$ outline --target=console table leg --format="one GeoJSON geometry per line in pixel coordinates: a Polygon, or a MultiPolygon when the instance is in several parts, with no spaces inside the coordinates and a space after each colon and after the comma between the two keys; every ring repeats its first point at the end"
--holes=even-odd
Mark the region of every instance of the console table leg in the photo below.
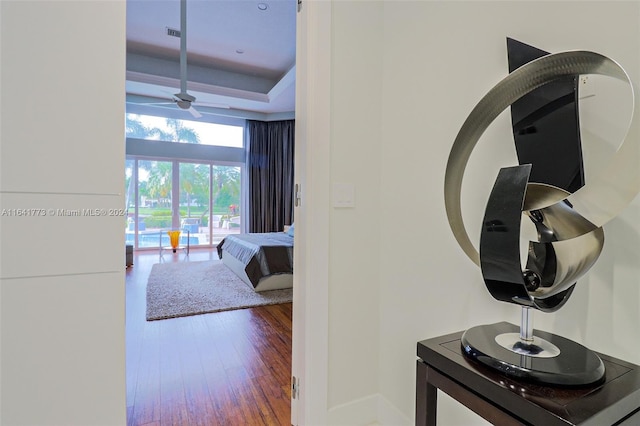
{"type": "Polygon", "coordinates": [[[415,425],[418,426],[436,426],[437,408],[437,388],[431,384],[429,382],[428,378],[429,368],[425,362],[419,359],[416,364],[416,402],[415,425]]]}

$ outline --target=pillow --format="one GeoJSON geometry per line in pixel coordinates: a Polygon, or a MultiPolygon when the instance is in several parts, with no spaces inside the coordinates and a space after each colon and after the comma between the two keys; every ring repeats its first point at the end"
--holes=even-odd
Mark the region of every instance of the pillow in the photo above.
{"type": "Polygon", "coordinates": [[[289,228],[288,227],[287,233],[289,236],[294,237],[294,223],[292,223],[289,228]]]}

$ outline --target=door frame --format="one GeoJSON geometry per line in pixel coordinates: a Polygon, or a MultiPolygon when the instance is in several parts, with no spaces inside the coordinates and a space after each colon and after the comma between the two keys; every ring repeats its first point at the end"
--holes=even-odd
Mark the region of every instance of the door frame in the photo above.
{"type": "Polygon", "coordinates": [[[296,121],[295,180],[300,190],[300,201],[295,209],[294,281],[293,296],[292,374],[298,381],[298,395],[292,398],[291,423],[295,425],[327,424],[329,356],[328,346],[329,290],[330,166],[331,36],[331,17],[332,5],[330,1],[299,2],[299,11],[297,15],[296,90],[296,121]]]}

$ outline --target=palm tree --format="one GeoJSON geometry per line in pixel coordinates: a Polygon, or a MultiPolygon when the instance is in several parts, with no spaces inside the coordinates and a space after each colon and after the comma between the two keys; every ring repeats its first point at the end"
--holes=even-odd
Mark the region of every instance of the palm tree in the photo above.
{"type": "Polygon", "coordinates": [[[150,171],[148,182],[148,189],[150,197],[157,199],[158,203],[158,206],[166,206],[166,201],[169,197],[171,192],[172,172],[172,162],[163,162],[159,161],[157,162],[153,162],[155,167],[153,167],[150,171]]]}
{"type": "Polygon", "coordinates": [[[165,130],[158,128],[151,128],[146,138],[151,139],[156,139],[164,141],[198,144],[200,143],[200,139],[198,133],[193,129],[186,126],[185,125],[182,120],[167,118],[164,120],[169,130],[165,130]]]}
{"type": "MultiPolygon", "coordinates": [[[[126,125],[125,129],[127,137],[145,139],[153,131],[143,124],[141,120],[136,116],[132,114],[126,114],[126,125]]],[[[131,199],[135,191],[134,184],[134,178],[132,180],[133,172],[132,170],[131,177],[126,178],[128,179],[125,202],[125,209],[129,207],[131,199]]],[[[148,160],[144,162],[138,162],[139,166],[148,170],[150,167],[148,160]]]]}
{"type": "Polygon", "coordinates": [[[225,212],[230,204],[239,204],[240,190],[240,171],[238,167],[222,166],[212,166],[214,193],[214,199],[211,204],[216,207],[223,208],[225,212]]]}
{"type": "Polygon", "coordinates": [[[208,199],[209,175],[209,166],[204,164],[182,163],[180,166],[180,187],[181,193],[185,195],[187,206],[187,217],[191,217],[191,205],[193,199],[204,200],[208,199]]]}
{"type": "MultiPolygon", "coordinates": [[[[145,139],[157,139],[167,141],[191,143],[200,143],[199,136],[194,130],[188,127],[180,120],[167,118],[165,121],[169,131],[163,130],[157,127],[149,127],[144,124],[138,115],[132,114],[127,114],[126,119],[126,137],[145,139]]],[[[167,170],[163,168],[156,169],[150,160],[139,160],[138,167],[150,172],[150,190],[154,192],[149,196],[154,197],[166,192],[170,181],[165,183],[167,170]],[[163,173],[163,175],[157,176],[152,176],[156,173],[163,173]]],[[[134,183],[133,179],[128,179],[126,195],[125,206],[129,206],[134,193],[134,183]]]]}

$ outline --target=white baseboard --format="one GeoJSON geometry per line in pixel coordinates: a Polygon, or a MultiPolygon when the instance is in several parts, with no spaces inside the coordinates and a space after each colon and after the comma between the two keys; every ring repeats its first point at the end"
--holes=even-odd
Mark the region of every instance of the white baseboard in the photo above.
{"type": "Polygon", "coordinates": [[[374,425],[387,426],[410,426],[414,422],[397,409],[390,401],[380,394],[375,394],[370,396],[355,400],[348,403],[333,407],[329,410],[328,417],[329,424],[333,426],[370,426],[374,425]]]}
{"type": "Polygon", "coordinates": [[[331,426],[346,426],[367,425],[374,424],[378,421],[377,417],[378,405],[378,393],[370,396],[359,399],[340,405],[331,408],[328,413],[328,421],[331,426]]]}
{"type": "Polygon", "coordinates": [[[408,417],[403,413],[386,398],[382,395],[378,394],[378,424],[385,426],[409,426],[414,425],[414,420],[408,417]]]}

